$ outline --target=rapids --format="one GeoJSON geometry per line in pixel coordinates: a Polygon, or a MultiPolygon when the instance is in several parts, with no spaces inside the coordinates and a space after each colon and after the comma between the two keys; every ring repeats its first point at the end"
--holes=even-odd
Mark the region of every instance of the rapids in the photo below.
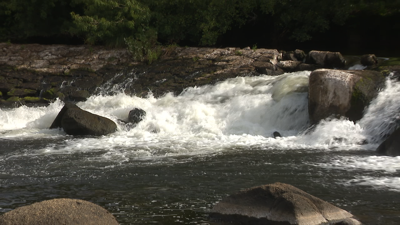
{"type": "MultiPolygon", "coordinates": [[[[350,198],[353,203],[346,203],[339,195],[329,194],[325,199],[318,186],[335,185],[339,193],[355,187],[370,196],[383,192],[387,194],[381,199],[389,199],[400,191],[400,157],[375,156],[374,151],[387,135],[399,125],[400,100],[400,83],[388,78],[384,89],[365,111],[364,118],[355,124],[345,118],[325,120],[310,129],[307,105],[309,70],[275,76],[237,77],[212,85],[188,88],[178,96],[168,94],[156,99],[150,94],[146,99],[127,95],[121,90],[110,95],[99,94],[77,104],[82,109],[109,118],[119,124],[117,132],[103,137],[72,137],[57,129],[48,129],[64,103],[58,100],[46,107],[22,107],[0,110],[0,212],[5,212],[23,204],[46,199],[48,195],[35,198],[19,189],[30,189],[37,194],[42,189],[56,197],[64,196],[87,198],[111,210],[115,215],[119,215],[118,202],[123,202],[133,208],[125,209],[121,223],[141,223],[128,217],[146,214],[147,222],[155,221],[150,215],[154,214],[164,218],[173,218],[174,223],[204,223],[207,210],[228,191],[236,191],[216,186],[221,178],[221,185],[240,182],[231,186],[239,189],[276,180],[293,184],[306,191],[310,181],[313,192],[322,194],[322,199],[331,201],[348,210],[355,210],[354,215],[371,219],[361,213],[362,207],[356,201],[363,202],[367,199],[354,200],[357,194],[350,198]],[[191,199],[188,194],[178,194],[168,184],[169,198],[188,198],[173,201],[153,198],[143,211],[135,211],[134,201],[118,195],[116,191],[103,190],[110,195],[110,201],[81,193],[108,189],[113,190],[111,183],[118,172],[127,173],[127,177],[141,178],[139,186],[121,178],[114,186],[119,187],[125,182],[138,193],[149,194],[145,181],[157,187],[157,175],[174,182],[173,187],[199,185],[206,191],[210,188],[210,193],[198,196],[198,200],[191,199]],[[147,112],[146,118],[131,130],[118,123],[118,119],[126,119],[129,111],[135,107],[141,108],[147,112]],[[179,205],[185,205],[185,214],[175,218],[179,205]],[[266,175],[260,168],[271,170],[274,179],[265,179],[266,175]],[[64,183],[67,189],[75,188],[84,190],[60,193],[64,183]],[[318,175],[332,172],[334,179],[323,178],[318,175]],[[99,180],[95,189],[87,187],[94,180],[99,180]],[[200,175],[207,172],[213,174],[216,180],[204,174],[204,181],[200,175]],[[190,170],[192,174],[186,177],[180,169],[190,170]],[[250,180],[237,179],[238,174],[246,175],[250,180]],[[273,138],[273,131],[279,131],[282,137],[273,138]],[[156,205],[152,207],[151,201],[160,202],[168,206],[156,205]],[[184,177],[189,180],[181,180],[173,175],[184,177]],[[76,182],[81,183],[85,187],[76,187],[76,182]],[[196,209],[190,210],[191,203],[196,209]],[[288,172],[286,167],[294,168],[288,172]],[[180,220],[186,216],[189,220],[180,220]]],[[[400,207],[399,203],[390,203],[386,209],[379,208],[374,215],[381,221],[400,221],[400,213],[393,213],[393,208],[400,207]]],[[[388,202],[378,202],[382,206],[388,202]]],[[[168,221],[156,219],[160,223],[168,221]]],[[[109,89],[102,93],[110,93],[109,89]]]]}

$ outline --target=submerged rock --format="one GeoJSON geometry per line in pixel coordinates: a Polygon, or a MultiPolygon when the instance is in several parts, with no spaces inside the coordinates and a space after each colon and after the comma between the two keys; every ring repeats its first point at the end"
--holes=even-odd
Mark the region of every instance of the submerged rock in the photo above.
{"type": "Polygon", "coordinates": [[[374,71],[348,71],[325,69],[320,69],[312,72],[309,79],[309,113],[311,122],[315,124],[321,120],[331,116],[341,117],[342,116],[348,117],[352,121],[356,121],[362,118],[364,108],[369,105],[370,101],[377,95],[379,89],[384,83],[384,77],[380,72],[374,71]]]}
{"type": "Polygon", "coordinates": [[[128,122],[133,123],[131,124],[135,125],[142,121],[146,115],[146,111],[142,110],[144,109],[137,108],[135,108],[129,112],[128,118],[128,122]]]}
{"type": "Polygon", "coordinates": [[[126,120],[118,120],[121,124],[125,125],[126,128],[130,129],[134,128],[137,124],[143,120],[146,115],[146,111],[142,110],[144,109],[137,108],[135,108],[129,112],[128,119],[126,120]]]}
{"type": "Polygon", "coordinates": [[[74,104],[70,103],[66,103],[57,116],[50,127],[50,129],[57,128],[62,128],[67,134],[72,135],[97,135],[95,136],[106,135],[115,132],[117,128],[116,124],[111,120],[107,118],[91,113],[81,109],[74,104]]]}
{"type": "Polygon", "coordinates": [[[75,225],[118,225],[118,223],[113,215],[105,209],[97,205],[87,201],[74,199],[54,199],[50,200],[44,201],[30,205],[17,208],[0,216],[0,224],[5,225],[52,225],[56,224],[75,225]]]}
{"type": "Polygon", "coordinates": [[[351,224],[355,225],[361,223],[354,219],[352,214],[331,204],[309,194],[293,186],[282,183],[275,183],[273,184],[265,185],[251,188],[229,196],[224,199],[215,205],[211,211],[210,217],[214,220],[226,222],[233,224],[289,224],[308,225],[331,224],[351,224]]]}
{"type": "Polygon", "coordinates": [[[273,136],[274,138],[278,137],[282,137],[280,133],[276,131],[274,133],[273,131],[273,136]]]}
{"type": "Polygon", "coordinates": [[[399,128],[396,130],[382,143],[380,145],[376,150],[378,154],[386,155],[391,156],[400,156],[400,128],[399,128]]]}

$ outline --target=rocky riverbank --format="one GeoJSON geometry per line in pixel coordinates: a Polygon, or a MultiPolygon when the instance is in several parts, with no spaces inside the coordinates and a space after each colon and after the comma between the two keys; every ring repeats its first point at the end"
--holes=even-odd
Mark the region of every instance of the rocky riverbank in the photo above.
{"type": "MultiPolygon", "coordinates": [[[[296,50],[292,52],[280,52],[274,49],[226,48],[202,48],[169,46],[161,50],[159,59],[152,63],[134,61],[128,51],[124,49],[113,49],[97,46],[36,45],[38,44],[19,45],[0,43],[0,107],[10,107],[25,104],[46,104],[57,98],[70,101],[82,101],[94,94],[98,94],[102,91],[121,88],[128,94],[146,96],[150,91],[155,97],[170,92],[178,94],[187,87],[211,84],[229,78],[239,76],[250,76],[262,74],[277,75],[287,72],[306,70],[314,70],[320,68],[347,68],[355,61],[361,61],[356,57],[346,61],[340,53],[312,51],[307,54],[300,50],[296,50]]],[[[375,69],[379,68],[377,64],[371,64],[368,68],[375,69]]],[[[392,65],[389,69],[396,69],[392,65]]]]}

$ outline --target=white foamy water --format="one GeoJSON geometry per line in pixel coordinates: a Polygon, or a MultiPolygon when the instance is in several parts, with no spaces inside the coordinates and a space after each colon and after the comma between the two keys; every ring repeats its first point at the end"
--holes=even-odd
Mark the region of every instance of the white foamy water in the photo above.
{"type": "Polygon", "coordinates": [[[342,182],[344,186],[345,185],[351,187],[352,185],[356,185],[367,186],[374,189],[379,189],[400,192],[400,177],[384,177],[364,176],[360,176],[355,178],[348,181],[342,182]]]}
{"type": "MultiPolygon", "coordinates": [[[[344,118],[340,119],[325,120],[315,127],[309,130],[307,95],[309,72],[304,71],[275,76],[239,77],[210,86],[188,88],[179,96],[168,94],[159,98],[151,97],[141,98],[120,93],[112,96],[93,96],[86,101],[78,103],[79,107],[90,112],[109,118],[116,122],[120,119],[126,119],[130,110],[137,107],[147,111],[145,119],[134,128],[129,130],[123,124],[118,124],[118,132],[106,136],[86,138],[68,138],[60,144],[52,144],[51,139],[67,136],[62,130],[48,128],[63,106],[62,101],[57,101],[46,107],[29,108],[25,106],[14,109],[0,109],[0,134],[3,139],[16,139],[27,138],[48,140],[49,144],[44,148],[31,150],[28,154],[67,154],[79,152],[103,152],[97,160],[109,160],[123,162],[141,159],[154,159],[162,157],[185,155],[211,154],[240,148],[274,150],[286,151],[300,149],[324,151],[333,150],[337,151],[350,150],[374,150],[387,134],[396,127],[396,118],[399,114],[400,85],[388,79],[385,88],[371,104],[362,120],[356,124],[344,118]],[[274,139],[271,134],[276,130],[284,137],[274,139]]],[[[320,167],[338,169],[358,169],[396,173],[400,168],[400,157],[364,156],[344,156],[335,158],[328,162],[314,164],[320,167]]],[[[365,177],[353,183],[364,185],[373,182],[365,177]]],[[[374,182],[374,185],[388,185],[395,188],[396,178],[392,186],[383,180],[374,182]]]]}
{"type": "MultiPolygon", "coordinates": [[[[112,96],[93,96],[85,102],[81,102],[77,105],[85,110],[111,119],[116,122],[120,119],[126,119],[130,110],[136,107],[141,108],[147,112],[147,117],[133,129],[129,130],[123,125],[119,124],[117,133],[97,138],[75,139],[64,146],[48,147],[44,152],[61,152],[82,151],[84,145],[84,151],[107,148],[111,151],[117,149],[141,149],[148,156],[162,155],[197,154],[223,150],[227,148],[245,146],[255,146],[267,149],[334,149],[338,150],[361,149],[374,149],[381,140],[384,133],[393,128],[393,119],[399,111],[400,104],[394,102],[400,98],[400,85],[387,80],[387,88],[380,93],[377,99],[373,101],[364,118],[357,125],[345,119],[326,120],[305,134],[305,130],[309,127],[307,103],[308,76],[310,72],[305,71],[275,76],[239,77],[210,86],[187,88],[179,97],[168,94],[159,98],[151,97],[141,98],[120,93],[112,96]],[[280,132],[283,137],[275,139],[271,136],[274,131],[280,132]],[[366,140],[372,144],[360,146],[366,140]]],[[[57,101],[46,107],[29,108],[25,106],[14,109],[4,109],[0,111],[0,130],[2,137],[10,139],[25,137],[35,138],[56,137],[64,135],[63,131],[47,129],[51,124],[63,105],[62,101],[57,101]]]]}

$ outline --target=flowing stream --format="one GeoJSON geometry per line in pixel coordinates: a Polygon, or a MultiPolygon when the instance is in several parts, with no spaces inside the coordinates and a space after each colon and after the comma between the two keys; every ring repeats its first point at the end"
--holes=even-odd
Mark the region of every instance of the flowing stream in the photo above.
{"type": "Polygon", "coordinates": [[[79,198],[99,204],[114,214],[120,224],[209,224],[207,216],[212,206],[224,197],[241,189],[276,182],[291,184],[309,193],[349,211],[365,224],[400,224],[400,157],[376,156],[375,150],[385,137],[398,126],[400,107],[400,83],[388,78],[384,89],[365,111],[364,117],[356,124],[346,119],[329,119],[310,129],[307,108],[308,71],[274,76],[239,77],[208,86],[188,88],[178,96],[168,94],[157,99],[150,95],[146,98],[125,95],[123,91],[110,95],[97,95],[77,104],[83,109],[109,118],[116,122],[120,119],[126,119],[130,110],[137,106],[147,112],[146,118],[131,130],[119,123],[117,133],[99,137],[72,137],[57,129],[48,129],[63,105],[59,100],[46,107],[22,107],[11,109],[0,109],[0,214],[18,207],[53,198],[79,198]],[[281,132],[282,138],[272,138],[273,131],[281,132]]]}

